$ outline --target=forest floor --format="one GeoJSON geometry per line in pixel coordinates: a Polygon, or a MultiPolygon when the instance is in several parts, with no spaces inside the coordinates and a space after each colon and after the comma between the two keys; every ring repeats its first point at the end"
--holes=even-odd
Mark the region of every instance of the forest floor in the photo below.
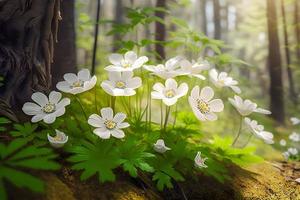
{"type": "Polygon", "coordinates": [[[119,174],[118,181],[113,183],[99,184],[96,178],[82,183],[79,179],[79,174],[72,171],[67,168],[63,168],[59,173],[48,173],[39,175],[47,182],[46,194],[37,196],[32,194],[29,194],[25,191],[12,192],[9,199],[20,199],[57,200],[74,200],[76,199],[93,200],[158,200],[162,199],[169,200],[177,200],[186,199],[195,200],[199,199],[208,200],[218,199],[219,200],[241,199],[268,200],[293,200],[300,199],[300,184],[294,181],[300,176],[300,163],[267,162],[244,168],[232,168],[232,181],[222,184],[208,177],[200,177],[201,182],[188,181],[175,185],[174,190],[168,190],[162,193],[157,191],[154,187],[136,179],[131,179],[126,175],[119,174]]]}

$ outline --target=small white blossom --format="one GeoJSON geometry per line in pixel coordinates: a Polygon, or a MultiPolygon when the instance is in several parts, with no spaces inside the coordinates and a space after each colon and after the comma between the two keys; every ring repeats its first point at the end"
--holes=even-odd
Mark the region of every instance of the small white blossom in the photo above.
{"type": "Polygon", "coordinates": [[[300,119],[295,117],[291,117],[290,119],[293,125],[297,125],[300,124],[300,119]]]}
{"type": "Polygon", "coordinates": [[[198,78],[202,80],[203,80],[207,79],[202,75],[201,74],[202,71],[207,70],[210,68],[210,64],[206,61],[200,61],[200,60],[196,62],[194,61],[191,62],[185,59],[180,61],[180,67],[181,67],[178,71],[180,75],[186,75],[198,78]]]}
{"type": "Polygon", "coordinates": [[[282,139],[281,139],[279,143],[281,146],[286,146],[286,140],[282,139]]]}
{"type": "Polygon", "coordinates": [[[66,142],[67,144],[68,138],[68,136],[64,133],[58,130],[55,130],[56,134],[57,135],[53,137],[48,134],[47,135],[48,140],[51,146],[53,146],[55,148],[59,148],[63,147],[66,142]]]}
{"type": "Polygon", "coordinates": [[[241,92],[240,88],[236,85],[239,83],[231,77],[230,78],[226,72],[222,72],[218,73],[219,72],[215,69],[211,69],[209,73],[210,79],[213,84],[218,88],[229,87],[236,93],[240,94],[241,92]]]}
{"type": "Polygon", "coordinates": [[[180,84],[178,88],[178,86],[177,82],[173,79],[167,79],[165,82],[165,87],[162,83],[158,83],[154,84],[153,89],[154,91],[151,92],[151,97],[154,99],[160,99],[168,106],[174,105],[177,101],[180,98],[186,95],[188,91],[188,85],[185,83],[180,84]]]}
{"type": "Polygon", "coordinates": [[[290,154],[287,150],[286,152],[283,152],[282,155],[285,159],[286,160],[288,160],[290,156],[290,154]]]}
{"type": "Polygon", "coordinates": [[[295,179],[295,183],[296,182],[300,184],[300,178],[296,178],[298,179],[295,179]]]}
{"type": "Polygon", "coordinates": [[[154,147],[153,147],[156,152],[160,153],[164,153],[169,150],[171,150],[171,148],[167,147],[165,144],[163,139],[158,139],[154,145],[154,147]]]}
{"type": "Polygon", "coordinates": [[[198,168],[205,168],[209,167],[205,164],[205,161],[209,158],[202,158],[201,156],[201,152],[197,152],[197,154],[194,159],[195,166],[198,168]]]}
{"type": "Polygon", "coordinates": [[[113,72],[109,72],[109,80],[106,80],[101,83],[101,87],[105,90],[104,91],[110,95],[115,96],[131,96],[136,94],[136,93],[135,89],[139,88],[142,84],[142,81],[140,77],[133,77],[133,72],[129,71],[121,72],[115,72],[111,71],[113,72]]]}
{"type": "Polygon", "coordinates": [[[200,90],[199,86],[195,86],[192,90],[191,92],[191,96],[189,96],[189,103],[194,113],[199,120],[204,121],[209,120],[207,121],[212,121],[217,120],[217,116],[214,112],[222,112],[224,108],[224,105],[221,99],[212,99],[214,95],[214,90],[210,87],[204,87],[200,92],[200,90]]]}
{"type": "Polygon", "coordinates": [[[54,91],[53,91],[49,94],[49,98],[44,94],[40,92],[33,93],[31,97],[32,99],[35,103],[30,102],[26,102],[23,106],[22,109],[25,114],[33,116],[31,120],[31,122],[37,122],[42,120],[46,123],[49,124],[53,123],[56,119],[57,117],[62,116],[65,112],[65,106],[69,105],[70,104],[70,100],[69,98],[65,98],[61,99],[62,98],[62,94],[58,92],[54,91]]]}
{"type": "Polygon", "coordinates": [[[87,91],[93,88],[95,85],[97,81],[97,80],[96,76],[91,77],[88,69],[83,69],[79,71],[77,75],[72,73],[68,73],[64,75],[64,79],[65,81],[58,82],[56,86],[58,90],[59,90],[66,93],[77,94],[87,91]]]}
{"type": "Polygon", "coordinates": [[[289,134],[289,139],[294,142],[299,142],[300,140],[300,134],[299,134],[295,132],[293,132],[290,136],[289,134]]]}
{"type": "Polygon", "coordinates": [[[251,120],[250,118],[246,117],[244,120],[245,124],[250,131],[257,137],[261,139],[266,143],[268,144],[272,144],[274,143],[273,138],[273,134],[270,132],[264,131],[264,127],[263,125],[259,125],[257,121],[255,120],[251,120]]]}
{"type": "Polygon", "coordinates": [[[230,103],[237,109],[237,111],[243,116],[247,116],[254,112],[260,113],[263,114],[271,114],[271,112],[267,110],[260,108],[258,108],[256,103],[254,103],[248,99],[244,100],[239,96],[235,95],[234,98],[235,99],[229,98],[230,103]]]}
{"type": "Polygon", "coordinates": [[[186,75],[179,72],[180,65],[180,61],[183,59],[180,57],[175,57],[173,58],[172,58],[167,61],[166,61],[165,65],[161,64],[154,66],[156,65],[145,65],[144,68],[159,77],[165,79],[173,78],[180,75],[186,75]]]}
{"type": "Polygon", "coordinates": [[[96,127],[97,128],[93,130],[94,134],[98,135],[100,138],[104,139],[108,139],[112,136],[120,139],[125,137],[125,135],[122,129],[131,126],[126,122],[122,122],[126,119],[126,114],[122,113],[118,113],[114,116],[112,108],[108,107],[101,109],[101,116],[97,115],[98,114],[93,114],[89,117],[88,122],[91,126],[96,127]]]}
{"type": "Polygon", "coordinates": [[[132,51],[128,51],[123,55],[115,53],[110,55],[109,57],[109,61],[113,64],[106,67],[105,70],[110,71],[116,71],[121,72],[128,71],[132,71],[141,67],[148,61],[148,57],[144,56],[138,58],[138,57],[136,53],[132,51]]]}
{"type": "Polygon", "coordinates": [[[297,148],[288,148],[288,152],[292,155],[295,156],[299,153],[298,152],[297,148]]]}

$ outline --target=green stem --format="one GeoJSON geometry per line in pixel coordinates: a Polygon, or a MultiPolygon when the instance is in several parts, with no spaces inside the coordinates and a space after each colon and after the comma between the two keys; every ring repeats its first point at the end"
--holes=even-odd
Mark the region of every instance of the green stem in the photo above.
{"type": "Polygon", "coordinates": [[[94,89],[94,96],[95,110],[96,114],[98,112],[97,101],[97,91],[95,86],[94,89]]]}
{"type": "Polygon", "coordinates": [[[246,142],[242,147],[243,148],[245,148],[249,143],[253,135],[252,133],[248,138],[246,142]]]}
{"type": "Polygon", "coordinates": [[[166,132],[167,125],[169,117],[170,111],[170,106],[166,106],[165,120],[164,125],[164,132],[166,132]]]}
{"type": "Polygon", "coordinates": [[[244,116],[240,116],[240,120],[239,127],[237,135],[232,144],[232,146],[234,146],[238,140],[241,134],[242,125],[243,117],[244,116]]]}
{"type": "Polygon", "coordinates": [[[161,124],[160,122],[161,126],[161,130],[162,130],[163,124],[163,113],[162,102],[161,100],[160,106],[161,114],[160,118],[161,120],[161,124]]]}
{"type": "MultiPolygon", "coordinates": [[[[81,102],[79,98],[77,98],[79,97],[75,95],[75,98],[78,103],[79,104],[82,111],[86,120],[87,121],[88,121],[88,117],[81,102]]],[[[92,131],[92,130],[90,126],[88,126],[90,131],[91,133],[92,131]]]]}
{"type": "Polygon", "coordinates": [[[110,101],[110,106],[112,109],[115,114],[115,107],[116,97],[115,96],[111,96],[110,101]]]}
{"type": "Polygon", "coordinates": [[[173,129],[175,126],[177,118],[178,110],[177,103],[175,109],[175,114],[173,124],[173,129]]]}

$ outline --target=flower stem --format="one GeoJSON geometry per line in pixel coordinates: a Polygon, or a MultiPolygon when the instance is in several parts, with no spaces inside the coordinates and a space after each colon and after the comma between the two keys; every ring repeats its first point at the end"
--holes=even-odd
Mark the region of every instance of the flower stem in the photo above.
{"type": "Polygon", "coordinates": [[[166,106],[165,120],[164,125],[164,132],[166,132],[166,129],[169,117],[170,111],[170,106],[166,106]]]}
{"type": "Polygon", "coordinates": [[[249,143],[253,135],[252,133],[248,138],[246,142],[242,147],[243,148],[245,148],[249,143]]]}
{"type": "Polygon", "coordinates": [[[110,102],[110,106],[112,109],[114,113],[115,111],[115,107],[116,97],[112,96],[111,95],[110,102]]]}
{"type": "Polygon", "coordinates": [[[97,101],[97,91],[95,86],[94,89],[94,96],[95,110],[96,114],[98,112],[97,101]]]}
{"type": "Polygon", "coordinates": [[[239,138],[241,134],[242,124],[243,118],[244,117],[240,116],[240,120],[239,127],[237,135],[232,144],[232,146],[234,146],[239,138]]]}
{"type": "Polygon", "coordinates": [[[173,124],[173,129],[175,126],[177,118],[178,110],[177,103],[175,109],[175,114],[173,124]]]}
{"type": "Polygon", "coordinates": [[[162,102],[161,100],[160,107],[161,113],[159,114],[161,114],[160,118],[161,122],[160,125],[161,123],[161,129],[162,131],[163,123],[163,109],[162,102]]]}
{"type": "MultiPolygon", "coordinates": [[[[86,120],[87,121],[88,121],[88,117],[84,109],[83,105],[78,97],[78,96],[75,95],[75,98],[78,103],[79,104],[84,116],[86,120]]],[[[90,126],[89,127],[90,132],[92,132],[92,130],[90,126]]]]}

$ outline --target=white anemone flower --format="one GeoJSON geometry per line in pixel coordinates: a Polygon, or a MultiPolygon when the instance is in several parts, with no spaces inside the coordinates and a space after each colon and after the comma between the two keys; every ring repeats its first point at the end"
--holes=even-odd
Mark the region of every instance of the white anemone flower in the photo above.
{"type": "Polygon", "coordinates": [[[55,148],[59,148],[63,147],[65,143],[67,143],[68,140],[68,136],[64,133],[58,130],[55,130],[56,134],[54,137],[53,137],[48,134],[47,135],[48,140],[51,146],[53,146],[55,148]]]}
{"type": "Polygon", "coordinates": [[[159,153],[164,153],[169,150],[171,150],[171,148],[167,147],[165,144],[163,139],[158,139],[154,145],[153,146],[154,150],[159,153]]]}
{"type": "Polygon", "coordinates": [[[256,103],[254,103],[248,99],[244,100],[239,96],[235,95],[234,98],[235,99],[230,98],[228,99],[230,102],[237,110],[240,114],[240,115],[244,116],[248,116],[249,115],[253,112],[255,112],[263,114],[271,114],[271,112],[267,110],[260,108],[258,108],[256,103]]]}
{"type": "Polygon", "coordinates": [[[174,105],[180,97],[182,97],[186,95],[188,91],[188,85],[185,83],[181,83],[178,88],[178,86],[177,82],[173,79],[167,79],[165,82],[165,87],[162,83],[158,83],[154,84],[153,89],[154,91],[151,92],[151,95],[153,99],[160,99],[168,106],[174,105]]]}
{"type": "Polygon", "coordinates": [[[177,56],[166,61],[165,65],[161,64],[154,66],[156,65],[145,65],[144,68],[159,77],[163,79],[167,79],[177,77],[175,76],[183,75],[178,71],[180,67],[180,62],[182,59],[181,57],[177,56]]]}
{"type": "Polygon", "coordinates": [[[272,144],[274,143],[273,138],[273,134],[270,132],[264,131],[264,127],[263,125],[259,125],[257,121],[255,120],[251,120],[250,118],[246,117],[244,120],[244,122],[247,127],[257,138],[261,139],[267,144],[272,144]]]}
{"type": "Polygon", "coordinates": [[[108,107],[104,108],[102,108],[100,112],[102,116],[96,115],[98,114],[93,114],[89,117],[88,122],[88,123],[92,126],[97,128],[93,130],[94,134],[98,135],[100,138],[104,139],[108,139],[112,136],[120,139],[125,137],[125,135],[122,129],[126,128],[130,126],[128,122],[122,122],[126,119],[126,114],[122,113],[118,113],[114,116],[112,108],[108,107]]]}
{"type": "Polygon", "coordinates": [[[22,109],[25,114],[33,116],[31,120],[31,122],[37,122],[42,120],[46,123],[49,124],[53,123],[56,119],[56,117],[62,116],[65,112],[65,106],[69,105],[70,104],[70,100],[69,98],[65,98],[61,99],[63,95],[59,92],[53,91],[49,94],[49,98],[44,94],[40,92],[33,93],[31,97],[32,99],[35,103],[30,102],[26,102],[23,106],[22,109]]]}
{"type": "Polygon", "coordinates": [[[64,76],[64,81],[58,82],[56,86],[58,90],[62,91],[63,92],[72,94],[76,95],[77,94],[82,93],[91,89],[94,87],[97,81],[97,77],[94,75],[92,78],[88,69],[83,69],[79,71],[77,75],[73,73],[66,73],[64,76]]]}
{"type": "Polygon", "coordinates": [[[148,57],[144,56],[138,58],[137,54],[136,53],[132,51],[128,51],[123,55],[115,53],[110,55],[109,57],[109,61],[110,61],[112,65],[107,66],[105,69],[105,70],[110,71],[116,71],[121,72],[128,71],[132,71],[141,67],[148,61],[148,57]]]}
{"type": "Polygon", "coordinates": [[[131,96],[136,94],[136,93],[135,89],[139,88],[142,84],[142,81],[140,77],[133,77],[133,72],[129,71],[125,71],[127,72],[109,72],[109,80],[106,80],[101,83],[101,87],[105,90],[106,93],[113,96],[131,96]]]}
{"type": "Polygon", "coordinates": [[[209,167],[205,164],[205,161],[209,158],[202,158],[201,156],[201,152],[198,151],[197,154],[194,159],[194,163],[197,168],[205,168],[209,167]]]}
{"type": "Polygon", "coordinates": [[[300,140],[300,134],[299,134],[295,132],[293,132],[293,133],[289,135],[289,139],[294,142],[299,142],[300,140]]]}
{"type": "Polygon", "coordinates": [[[203,80],[207,79],[202,75],[201,74],[202,71],[207,70],[210,68],[210,64],[206,61],[199,61],[197,62],[193,61],[191,62],[185,59],[180,61],[180,67],[182,67],[178,71],[180,75],[187,75],[189,76],[198,78],[202,80],[203,80]]]}
{"type": "Polygon", "coordinates": [[[296,148],[290,147],[292,148],[288,148],[288,152],[291,153],[289,154],[294,156],[298,155],[298,152],[297,148],[296,148]]]}
{"type": "Polygon", "coordinates": [[[222,72],[218,73],[219,72],[215,69],[211,69],[209,73],[210,79],[213,84],[218,88],[228,87],[232,89],[235,93],[240,94],[241,92],[240,88],[237,86],[238,82],[231,77],[230,78],[226,72],[222,72]]]}
{"type": "Polygon", "coordinates": [[[282,155],[287,161],[289,159],[290,155],[291,154],[287,151],[286,151],[282,153],[282,155]]]}
{"type": "Polygon", "coordinates": [[[286,146],[286,140],[282,139],[281,139],[279,143],[281,146],[286,146]]]}
{"type": "Polygon", "coordinates": [[[200,92],[200,90],[199,86],[195,86],[192,90],[191,92],[191,96],[189,96],[189,103],[194,113],[199,120],[204,121],[213,121],[217,120],[218,116],[214,113],[218,112],[222,112],[224,108],[223,100],[219,99],[212,99],[214,95],[214,90],[210,87],[204,87],[200,92]]]}
{"type": "Polygon", "coordinates": [[[290,119],[292,123],[292,125],[296,125],[300,124],[300,119],[295,117],[291,117],[290,119]]]}

